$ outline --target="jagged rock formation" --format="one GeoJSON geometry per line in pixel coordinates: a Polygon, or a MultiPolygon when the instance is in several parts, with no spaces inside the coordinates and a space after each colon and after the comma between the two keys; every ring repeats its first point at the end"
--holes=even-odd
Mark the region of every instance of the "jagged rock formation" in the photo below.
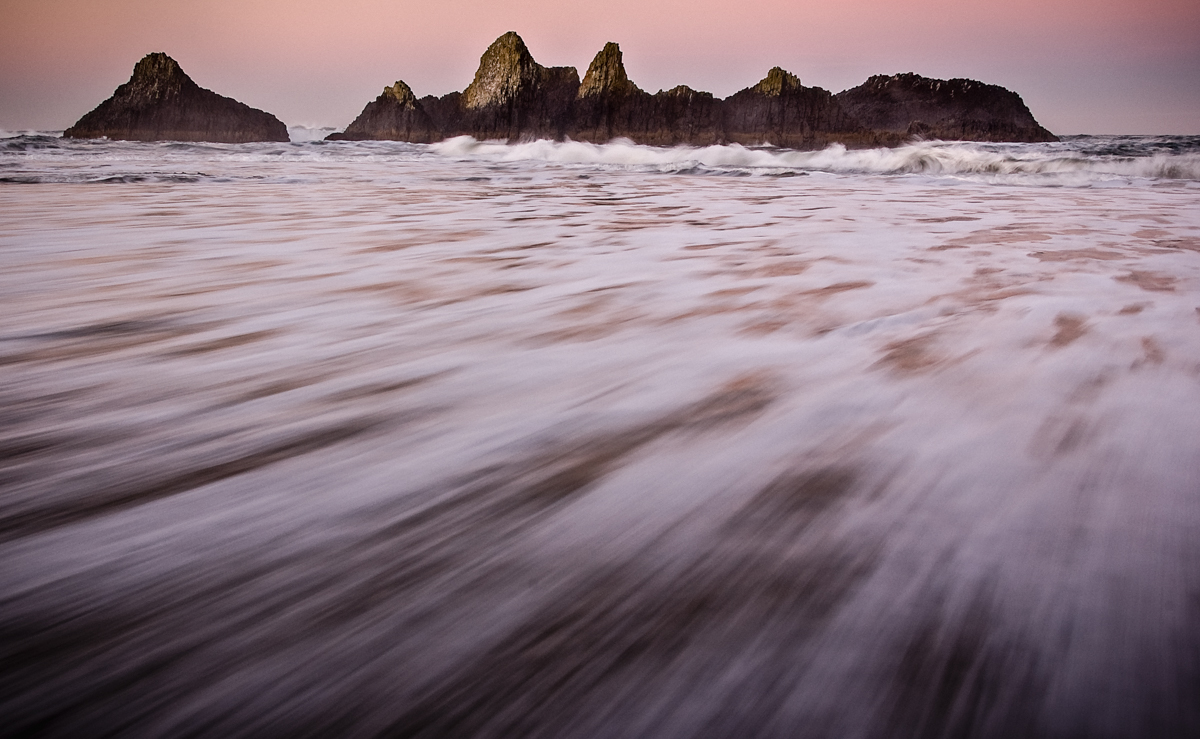
{"type": "Polygon", "coordinates": [[[640,133],[649,127],[653,111],[653,98],[630,81],[623,65],[622,53],[616,43],[609,42],[598,52],[589,66],[576,95],[575,107],[570,136],[577,140],[603,142],[618,136],[631,136],[635,131],[640,133]]]}
{"type": "Polygon", "coordinates": [[[889,76],[873,76],[861,85],[838,94],[837,98],[847,112],[868,128],[895,134],[918,135],[927,138],[1004,142],[1029,142],[1054,141],[1058,138],[1038,124],[1018,94],[1001,87],[966,79],[937,80],[910,73],[889,76]]]}
{"type": "Polygon", "coordinates": [[[938,81],[912,75],[873,77],[863,85],[836,95],[820,88],[803,86],[798,77],[776,66],[762,81],[723,100],[684,86],[650,95],[628,79],[619,45],[609,42],[592,60],[581,83],[574,67],[545,68],[536,62],[517,33],[507,32],[484,52],[473,81],[463,92],[416,100],[406,84],[398,82],[367,107],[343,134],[330,135],[330,139],[390,139],[423,142],[464,134],[481,139],[565,138],[602,143],[618,137],[653,145],[729,143],[764,144],[796,148],[820,148],[836,142],[855,147],[899,144],[915,136],[996,141],[1054,141],[1054,136],[1037,124],[1018,95],[1002,88],[967,80],[938,81]]]}
{"type": "Polygon", "coordinates": [[[803,86],[798,77],[778,67],[773,67],[766,77],[754,86],[740,91],[723,102],[725,140],[747,144],[768,143],[778,146],[798,148],[820,148],[834,141],[859,143],[870,137],[862,126],[846,113],[833,94],[821,88],[803,86]]]}
{"type": "Polygon", "coordinates": [[[725,142],[723,123],[723,102],[707,92],[697,91],[683,84],[666,91],[660,91],[655,94],[654,124],[644,139],[634,138],[640,143],[659,145],[691,144],[698,145],[711,145],[725,142]]]}
{"type": "Polygon", "coordinates": [[[507,32],[492,43],[482,56],[473,80],[463,92],[463,106],[467,109],[481,109],[492,107],[507,106],[532,92],[541,82],[544,68],[535,61],[523,41],[515,32],[507,32]]]}
{"type": "Polygon", "coordinates": [[[461,122],[450,128],[482,138],[506,138],[561,137],[570,123],[573,102],[580,84],[575,67],[543,67],[535,61],[521,38],[514,32],[507,32],[492,43],[482,56],[474,79],[461,95],[461,122]]]}
{"type": "Polygon", "coordinates": [[[356,119],[341,133],[330,134],[327,140],[390,140],[420,143],[428,143],[440,140],[442,136],[421,103],[404,81],[397,81],[394,85],[387,87],[377,99],[368,104],[356,119]]]}
{"type": "Polygon", "coordinates": [[[144,141],[172,140],[234,143],[289,140],[286,126],[272,115],[200,87],[186,75],[175,60],[163,53],[151,53],[138,62],[129,81],[117,88],[114,94],[64,132],[64,138],[101,138],[144,141]]]}
{"type": "Polygon", "coordinates": [[[596,55],[591,63],[579,88],[577,95],[578,99],[587,99],[602,95],[622,95],[641,91],[629,79],[623,64],[623,55],[617,43],[609,41],[596,55]]]}
{"type": "Polygon", "coordinates": [[[602,143],[617,137],[625,137],[642,144],[669,145],[683,143],[716,144],[722,139],[719,102],[709,93],[700,92],[681,86],[652,95],[642,90],[630,80],[624,67],[622,52],[616,43],[609,42],[594,58],[579,88],[570,135],[572,139],[602,143]]]}
{"type": "Polygon", "coordinates": [[[473,81],[462,93],[453,92],[441,97],[427,96],[417,100],[406,83],[399,81],[366,107],[343,133],[330,135],[326,140],[397,140],[424,143],[464,134],[481,139],[505,139],[562,138],[571,124],[574,101],[581,82],[574,67],[544,67],[536,62],[519,36],[509,31],[492,43],[482,56],[473,81]]]}

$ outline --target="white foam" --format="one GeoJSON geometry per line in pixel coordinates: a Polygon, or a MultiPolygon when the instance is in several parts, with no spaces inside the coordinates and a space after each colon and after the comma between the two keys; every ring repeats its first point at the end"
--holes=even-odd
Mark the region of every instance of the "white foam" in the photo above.
{"type": "Polygon", "coordinates": [[[998,144],[963,142],[918,142],[896,148],[848,149],[838,144],[816,152],[733,145],[659,147],[638,145],[621,138],[606,144],[541,140],[515,144],[458,137],[430,145],[388,141],[326,142],[322,139],[335,129],[297,125],[290,128],[291,143],[220,144],[193,142],[141,142],[60,139],[55,132],[5,132],[0,144],[0,158],[9,181],[44,182],[77,182],[108,181],[114,175],[139,178],[202,172],[202,179],[275,181],[344,179],[386,181],[403,176],[404,168],[420,159],[501,165],[540,171],[552,166],[598,171],[736,176],[775,176],[802,175],[916,177],[932,182],[970,181],[1001,185],[1095,187],[1145,186],[1166,181],[1200,187],[1200,137],[1077,137],[1049,144],[998,144]]]}
{"type": "Polygon", "coordinates": [[[536,161],[670,172],[704,170],[715,173],[748,174],[776,174],[784,172],[824,172],[844,174],[945,176],[1019,184],[1081,185],[1116,179],[1168,179],[1200,181],[1200,153],[1156,153],[1145,156],[1087,155],[1062,145],[984,144],[968,142],[918,142],[894,148],[848,149],[839,143],[818,151],[799,151],[731,145],[659,147],[638,145],[624,138],[601,145],[574,141],[558,142],[543,140],[512,145],[462,136],[431,145],[433,152],[459,159],[471,158],[507,162],[536,161]]]}
{"type": "Polygon", "coordinates": [[[29,641],[31,658],[1,663],[0,715],[39,725],[170,735],[201,725],[269,736],[310,717],[356,715],[343,734],[394,726],[406,696],[444,696],[450,683],[516,720],[540,704],[603,709],[593,734],[689,735],[706,722],[771,683],[787,688],[773,728],[825,710],[862,718],[854,737],[900,732],[890,698],[900,658],[919,651],[912,701],[953,698],[980,727],[1025,710],[1099,736],[1112,724],[1084,724],[1096,695],[1150,721],[1190,714],[1200,548],[1200,322],[1200,217],[1195,190],[1179,187],[1019,188],[956,177],[882,176],[925,156],[922,173],[988,158],[1088,157],[1081,142],[1031,146],[915,145],[901,150],[794,152],[737,147],[677,148],[539,142],[510,147],[459,139],[432,148],[384,141],[236,145],[38,140],[0,142],[1,176],[119,178],[123,185],[0,186],[0,398],[5,411],[0,446],[11,452],[0,480],[0,623],[29,641]],[[554,693],[528,681],[449,682],[440,665],[489,665],[499,643],[527,645],[547,676],[601,666],[554,693]],[[809,177],[651,176],[644,171],[755,172],[811,167],[809,177]],[[933,686],[957,661],[972,671],[957,694],[933,686]],[[1022,703],[1028,686],[1053,686],[1055,704],[1022,703]]]}
{"type": "Polygon", "coordinates": [[[288,127],[289,138],[292,143],[305,143],[324,140],[329,135],[340,130],[335,127],[297,124],[288,127]]]}
{"type": "Polygon", "coordinates": [[[60,130],[40,130],[26,129],[14,130],[0,129],[0,139],[8,139],[26,136],[37,136],[60,137],[64,131],[60,130]]]}

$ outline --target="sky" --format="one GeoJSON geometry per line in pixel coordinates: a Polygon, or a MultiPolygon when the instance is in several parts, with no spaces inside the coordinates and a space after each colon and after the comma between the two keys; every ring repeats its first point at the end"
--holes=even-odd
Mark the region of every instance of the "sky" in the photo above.
{"type": "Polygon", "coordinates": [[[575,66],[581,74],[606,40],[619,42],[632,81],[650,92],[685,84],[723,97],[755,83],[777,64],[798,75],[804,84],[837,92],[859,84],[871,75],[913,72],[937,78],[968,77],[1016,90],[1042,125],[1059,134],[1200,134],[1200,0],[741,0],[589,0],[116,0],[0,0],[0,130],[62,130],[109,96],[146,52],[165,51],[200,85],[272,113],[290,125],[345,127],[388,84],[403,78],[419,96],[462,90],[471,80],[481,54],[502,32],[517,30],[540,64],[575,66]]]}

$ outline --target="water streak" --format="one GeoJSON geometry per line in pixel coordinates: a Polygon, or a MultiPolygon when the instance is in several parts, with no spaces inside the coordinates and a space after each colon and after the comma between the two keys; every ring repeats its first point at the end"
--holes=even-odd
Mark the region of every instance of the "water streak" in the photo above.
{"type": "Polygon", "coordinates": [[[0,141],[0,388],[0,736],[946,737],[1198,736],[1200,728],[1200,212],[1195,181],[1152,174],[1196,155],[1167,141],[1080,140],[1045,146],[922,144],[891,151],[700,149],[537,143],[139,144],[18,136],[0,141]]]}

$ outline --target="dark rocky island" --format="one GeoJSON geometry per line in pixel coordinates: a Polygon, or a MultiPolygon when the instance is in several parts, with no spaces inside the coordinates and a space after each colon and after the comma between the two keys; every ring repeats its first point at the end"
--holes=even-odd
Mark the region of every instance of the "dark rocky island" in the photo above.
{"type": "Polygon", "coordinates": [[[1038,124],[1017,94],[1001,87],[963,79],[935,80],[912,74],[872,77],[864,84],[836,95],[818,87],[804,87],[798,77],[776,66],[761,81],[723,100],[683,85],[651,95],[629,80],[618,45],[610,42],[594,57],[581,82],[574,67],[545,67],[538,65],[517,33],[508,32],[495,41],[483,55],[473,81],[463,92],[417,99],[406,84],[399,81],[368,105],[343,133],[331,134],[330,140],[394,140],[425,143],[460,135],[516,141],[550,137],[602,143],[618,137],[653,145],[737,143],[811,149],[838,143],[853,147],[896,145],[916,137],[985,141],[1051,141],[1057,138],[1038,124]]]}
{"type": "Polygon", "coordinates": [[[399,80],[365,108],[343,133],[330,134],[327,140],[394,140],[424,143],[464,134],[482,139],[563,138],[571,124],[574,99],[581,84],[575,67],[544,67],[536,62],[517,33],[508,32],[492,43],[483,55],[473,81],[462,93],[454,92],[440,98],[428,97],[417,100],[405,83],[399,80]]]}
{"type": "Polygon", "coordinates": [[[385,88],[376,100],[368,104],[361,114],[342,132],[329,135],[327,140],[393,140],[423,143],[439,141],[442,137],[437,131],[428,115],[409,87],[402,81],[398,81],[393,85],[385,88]]]}
{"type": "Polygon", "coordinates": [[[745,144],[769,143],[778,146],[809,149],[818,148],[837,142],[848,144],[873,144],[879,142],[862,125],[846,112],[831,93],[819,87],[804,87],[796,76],[776,66],[756,85],[738,92],[723,101],[725,140],[745,144]]]}
{"type": "Polygon", "coordinates": [[[535,61],[520,37],[515,32],[508,32],[492,43],[482,56],[473,81],[462,93],[457,110],[447,110],[448,116],[440,123],[452,134],[467,133],[482,138],[558,138],[563,136],[571,120],[572,105],[580,84],[578,73],[574,67],[543,67],[535,61]]]}
{"type": "Polygon", "coordinates": [[[1038,124],[1018,94],[1001,87],[966,79],[937,80],[909,73],[890,76],[873,76],[860,85],[835,96],[848,114],[870,129],[898,134],[919,135],[928,138],[1001,142],[1035,142],[1054,141],[1058,138],[1038,124]]]}
{"type": "Polygon", "coordinates": [[[196,141],[230,143],[289,140],[287,126],[272,115],[201,87],[186,75],[175,60],[163,53],[151,53],[138,62],[129,81],[117,88],[114,94],[64,132],[64,138],[101,138],[142,141],[196,141]]]}
{"type": "Polygon", "coordinates": [[[628,78],[619,46],[611,41],[593,59],[576,94],[570,136],[576,140],[603,143],[617,137],[625,137],[642,144],[669,145],[684,143],[713,144],[723,141],[719,102],[710,94],[681,86],[652,95],[642,90],[628,78]]]}

